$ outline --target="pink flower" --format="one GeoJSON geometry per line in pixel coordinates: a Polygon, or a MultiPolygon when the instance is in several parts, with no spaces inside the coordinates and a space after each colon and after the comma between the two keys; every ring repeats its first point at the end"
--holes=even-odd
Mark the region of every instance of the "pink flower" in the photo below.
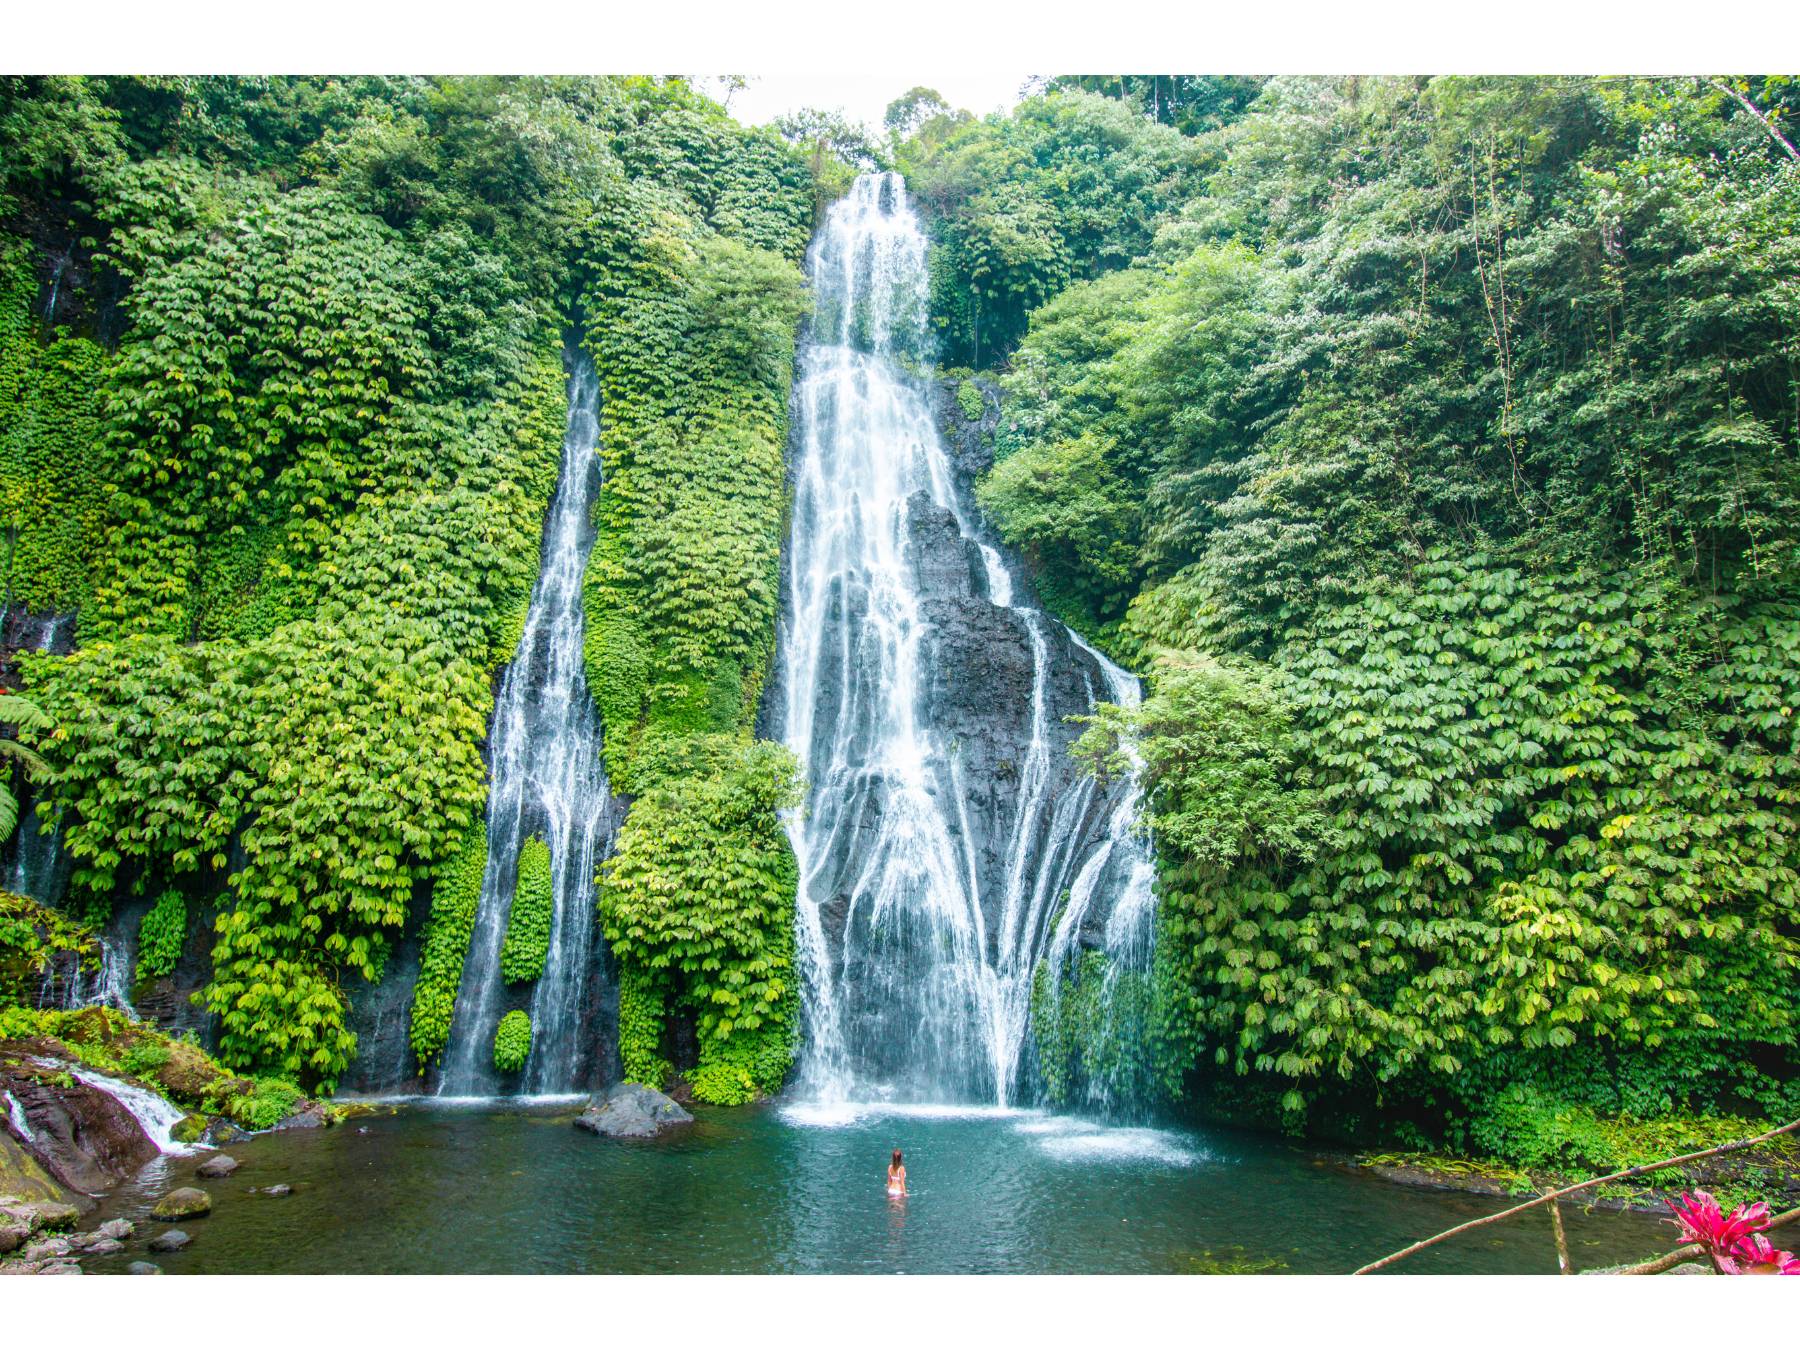
{"type": "Polygon", "coordinates": [[[1774,1249],[1767,1238],[1759,1233],[1740,1239],[1732,1251],[1733,1263],[1738,1268],[1731,1273],[1758,1274],[1800,1275],[1800,1259],[1790,1252],[1774,1249]]]}
{"type": "Polygon", "coordinates": [[[1769,1215],[1767,1203],[1739,1206],[1726,1216],[1712,1195],[1702,1190],[1668,1202],[1685,1241],[1698,1243],[1706,1247],[1716,1269],[1723,1274],[1758,1273],[1800,1274],[1800,1261],[1791,1253],[1776,1250],[1757,1231],[1765,1226],[1769,1215]]]}

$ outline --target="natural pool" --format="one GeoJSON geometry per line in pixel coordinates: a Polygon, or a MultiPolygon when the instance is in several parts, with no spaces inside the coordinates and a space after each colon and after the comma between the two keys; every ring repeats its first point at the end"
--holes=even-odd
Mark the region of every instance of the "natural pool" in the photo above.
{"type": "MultiPolygon", "coordinates": [[[[202,1156],[160,1158],[107,1199],[92,1222],[123,1215],[139,1225],[125,1255],[86,1262],[98,1274],[147,1256],[171,1273],[893,1273],[1165,1273],[1201,1270],[1218,1263],[1337,1273],[1502,1204],[1498,1200],[1398,1186],[1320,1162],[1305,1152],[1256,1135],[1108,1126],[1040,1112],[961,1108],[828,1108],[781,1104],[737,1110],[701,1109],[696,1124],[657,1141],[612,1141],[573,1129],[576,1102],[524,1105],[394,1104],[332,1129],[257,1136],[229,1148],[244,1166],[227,1180],[190,1181],[202,1156]],[[183,1253],[147,1255],[142,1241],[165,1226],[147,1218],[155,1197],[179,1184],[201,1184],[214,1198],[213,1214],[181,1225],[195,1240],[183,1253]],[[887,1155],[904,1147],[913,1195],[896,1203],[882,1193],[887,1155]],[[295,1187],[287,1198],[249,1193],[280,1181],[295,1187]]],[[[1555,1273],[1548,1217],[1528,1214],[1415,1256],[1401,1269],[1414,1273],[1555,1273]]],[[[1564,1210],[1578,1267],[1642,1258],[1668,1248],[1670,1229],[1647,1215],[1564,1210]]]]}

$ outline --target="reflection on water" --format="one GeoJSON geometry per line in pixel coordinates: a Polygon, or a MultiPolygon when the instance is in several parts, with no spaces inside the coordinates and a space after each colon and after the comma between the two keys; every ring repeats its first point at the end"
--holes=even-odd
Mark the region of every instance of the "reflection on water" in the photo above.
{"type": "MultiPolygon", "coordinates": [[[[1304,1152],[1255,1136],[1107,1125],[1032,1111],[851,1105],[826,1112],[803,1106],[699,1110],[697,1124],[657,1141],[608,1141],[572,1129],[573,1106],[453,1108],[398,1103],[334,1129],[260,1136],[229,1148],[245,1165],[229,1179],[198,1182],[214,1196],[213,1215],[181,1225],[195,1238],[188,1251],[151,1257],[169,1272],[625,1272],[1183,1272],[1207,1266],[1222,1251],[1242,1265],[1337,1273],[1504,1203],[1493,1199],[1399,1187],[1319,1163],[1304,1152]],[[905,1149],[910,1196],[892,1201],[885,1195],[885,1167],[894,1147],[905,1149]],[[279,1181],[294,1185],[285,1199],[249,1193],[279,1181]]],[[[1533,1214],[1483,1230],[1413,1257],[1411,1272],[1555,1272],[1547,1218],[1533,1214]]],[[[1668,1248],[1667,1229],[1650,1217],[1565,1211],[1578,1266],[1641,1258],[1668,1248]]],[[[124,1254],[87,1261],[90,1271],[121,1271],[164,1226],[147,1219],[151,1203],[173,1185],[188,1184],[199,1158],[161,1158],[105,1202],[93,1222],[122,1214],[140,1226],[124,1254]]]]}

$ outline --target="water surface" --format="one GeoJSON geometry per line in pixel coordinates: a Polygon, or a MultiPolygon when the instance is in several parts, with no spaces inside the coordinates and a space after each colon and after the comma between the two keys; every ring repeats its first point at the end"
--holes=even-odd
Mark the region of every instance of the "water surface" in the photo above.
{"type": "MultiPolygon", "coordinates": [[[[140,1229],[124,1255],[85,1263],[96,1274],[148,1257],[171,1273],[836,1273],[1167,1273],[1200,1270],[1212,1263],[1273,1264],[1294,1272],[1340,1272],[1505,1202],[1394,1185],[1328,1165],[1278,1141],[1240,1134],[1109,1126],[1035,1111],[965,1108],[880,1109],[783,1105],[699,1111],[696,1125],[653,1142],[601,1140],[572,1127],[576,1102],[531,1105],[403,1105],[330,1129],[262,1135],[230,1147],[245,1166],[225,1181],[198,1181],[214,1197],[213,1215],[180,1225],[196,1239],[185,1253],[149,1255],[141,1244],[164,1227],[147,1217],[156,1196],[189,1180],[201,1157],[161,1157],[111,1196],[91,1222],[123,1214],[140,1229]],[[913,1195],[895,1203],[882,1191],[889,1150],[904,1147],[913,1195]],[[296,1187],[285,1199],[248,1193],[279,1181],[296,1187]]],[[[1533,1213],[1414,1256],[1403,1269],[1418,1273],[1555,1273],[1548,1216],[1533,1213]]],[[[1670,1230],[1651,1217],[1565,1210],[1578,1267],[1644,1258],[1667,1248],[1670,1230]]]]}

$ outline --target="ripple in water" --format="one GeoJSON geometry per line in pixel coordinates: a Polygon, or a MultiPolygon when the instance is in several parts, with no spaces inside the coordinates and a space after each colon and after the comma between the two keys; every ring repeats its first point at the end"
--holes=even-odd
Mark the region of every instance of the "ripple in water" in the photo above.
{"type": "Polygon", "coordinates": [[[1211,1160],[1211,1154],[1193,1147],[1175,1132],[1142,1127],[1110,1126],[1069,1117],[1052,1117],[1020,1123],[1014,1129],[1032,1137],[1044,1153],[1058,1160],[1080,1162],[1156,1163],[1171,1166],[1191,1166],[1211,1160]]]}

